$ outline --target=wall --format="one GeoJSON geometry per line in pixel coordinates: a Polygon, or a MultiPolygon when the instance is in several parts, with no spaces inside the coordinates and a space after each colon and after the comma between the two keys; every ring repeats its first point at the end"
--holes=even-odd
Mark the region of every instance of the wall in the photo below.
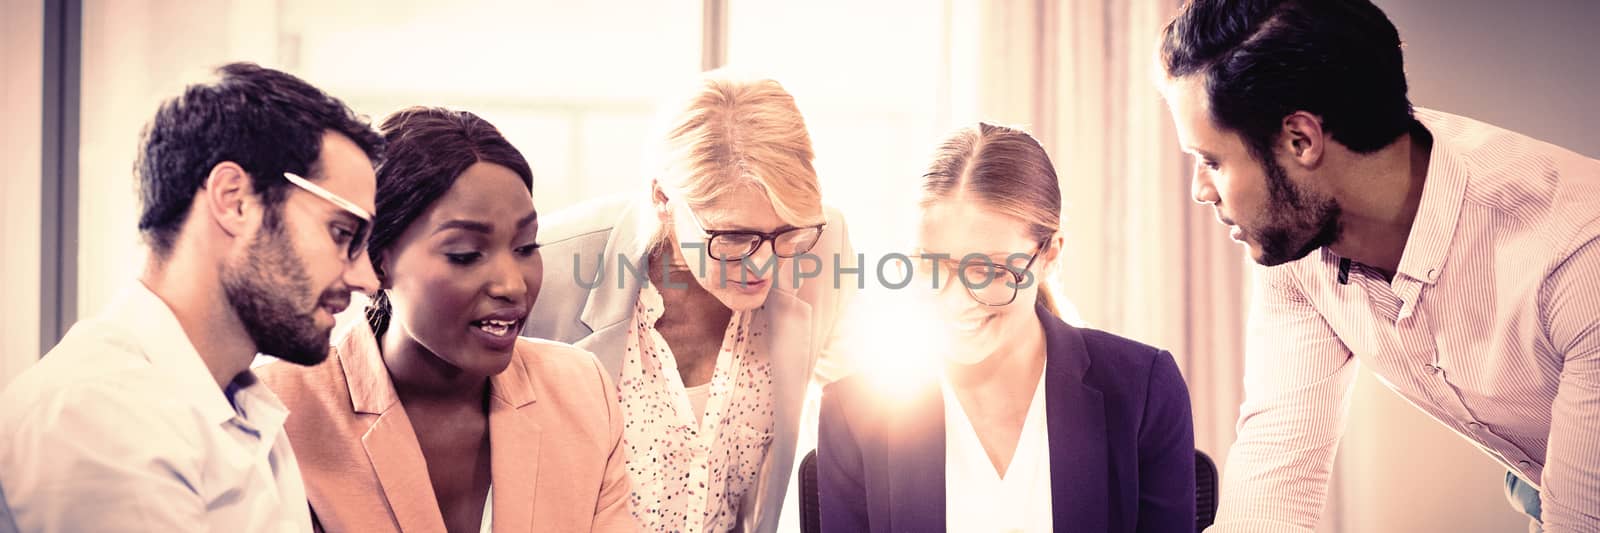
{"type": "Polygon", "coordinates": [[[41,223],[41,152],[42,28],[43,0],[0,0],[0,53],[0,132],[0,249],[10,252],[0,263],[0,347],[0,390],[39,357],[39,254],[41,223]]]}
{"type": "Polygon", "coordinates": [[[162,0],[84,0],[79,185],[78,318],[82,319],[97,313],[142,273],[146,255],[136,227],[138,211],[133,163],[139,148],[139,135],[163,99],[179,93],[186,83],[210,79],[210,69],[230,60],[249,60],[273,66],[276,55],[275,41],[262,41],[263,27],[273,28],[273,6],[269,3],[250,0],[181,3],[162,0]]]}

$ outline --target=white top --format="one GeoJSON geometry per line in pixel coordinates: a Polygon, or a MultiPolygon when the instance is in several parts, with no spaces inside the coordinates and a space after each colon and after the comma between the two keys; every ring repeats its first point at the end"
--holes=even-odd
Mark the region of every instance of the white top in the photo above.
{"type": "Polygon", "coordinates": [[[705,409],[705,405],[709,396],[710,388],[710,381],[698,386],[690,387],[686,387],[685,391],[688,397],[692,409],[697,420],[701,420],[705,409]]]}
{"type": "Polygon", "coordinates": [[[1596,531],[1600,520],[1600,237],[1600,161],[1471,119],[1418,108],[1415,116],[1433,136],[1433,146],[1418,210],[1392,281],[1354,261],[1341,276],[1342,259],[1325,248],[1278,267],[1256,269],[1244,364],[1244,395],[1237,440],[1229,452],[1214,531],[1313,531],[1323,514],[1332,465],[1345,424],[1358,367],[1370,369],[1383,384],[1540,490],[1543,527],[1546,531],[1596,531]]]}
{"type": "Polygon", "coordinates": [[[963,532],[1052,532],[1052,505],[1049,448],[1044,391],[1044,375],[1042,371],[1026,414],[1015,452],[1004,476],[998,474],[977,436],[974,428],[948,382],[941,379],[944,407],[946,454],[946,530],[963,532]]]}
{"type": "Polygon", "coordinates": [[[493,486],[492,483],[487,492],[484,504],[482,517],[480,523],[480,533],[492,533],[492,518],[493,486]]]}
{"type": "MultiPolygon", "coordinates": [[[[168,306],[140,283],[120,294],[100,316],[77,323],[58,345],[0,394],[0,486],[18,530],[32,532],[102,531],[223,531],[244,533],[310,530],[311,524],[302,478],[282,425],[289,413],[276,396],[247,373],[229,386],[233,401],[220,389],[168,306]]],[[[10,525],[4,511],[0,509],[0,524],[10,525]]]]}
{"type": "Polygon", "coordinates": [[[768,333],[767,317],[758,310],[733,313],[725,332],[712,378],[707,384],[702,406],[696,407],[691,393],[683,384],[673,352],[654,326],[663,311],[661,295],[652,284],[643,284],[625,347],[625,358],[618,382],[618,400],[625,422],[623,441],[627,454],[626,469],[632,482],[631,509],[642,530],[693,533],[731,531],[754,509],[742,503],[754,492],[771,441],[774,425],[773,364],[760,349],[767,344],[756,341],[768,333]]]}

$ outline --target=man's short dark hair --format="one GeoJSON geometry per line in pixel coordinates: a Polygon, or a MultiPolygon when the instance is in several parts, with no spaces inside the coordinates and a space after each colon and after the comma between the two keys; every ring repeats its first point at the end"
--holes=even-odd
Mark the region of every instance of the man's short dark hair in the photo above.
{"type": "Polygon", "coordinates": [[[217,81],[187,86],[182,94],[164,102],[144,131],[136,171],[142,210],[138,226],[156,257],[168,257],[196,194],[215,165],[230,160],[244,169],[271,214],[284,199],[288,183],[281,174],[288,171],[314,179],[322,170],[316,167],[324,133],[331,131],[347,136],[377,164],[384,142],[367,121],[341,102],[293,75],[249,63],[233,63],[217,68],[217,81]]]}
{"type": "Polygon", "coordinates": [[[1416,123],[1408,97],[1399,33],[1383,12],[1368,0],[1189,0],[1164,30],[1161,57],[1166,74],[1173,79],[1200,74],[1214,120],[1224,129],[1239,133],[1255,157],[1266,162],[1272,155],[1271,146],[1278,138],[1284,117],[1301,110],[1320,116],[1324,128],[1337,142],[1358,153],[1369,153],[1392,143],[1416,123]]]}

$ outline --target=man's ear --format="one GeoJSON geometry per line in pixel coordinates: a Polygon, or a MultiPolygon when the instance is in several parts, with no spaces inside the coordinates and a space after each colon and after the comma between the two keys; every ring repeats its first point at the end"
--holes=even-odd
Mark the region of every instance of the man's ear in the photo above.
{"type": "Polygon", "coordinates": [[[253,233],[259,224],[262,212],[259,197],[254,190],[251,178],[237,163],[225,161],[212,167],[196,197],[205,200],[205,213],[224,233],[235,238],[253,233]]]}
{"type": "Polygon", "coordinates": [[[1289,158],[1305,168],[1315,168],[1320,165],[1327,146],[1327,142],[1320,117],[1304,111],[1297,111],[1284,118],[1282,125],[1282,147],[1289,158]]]}

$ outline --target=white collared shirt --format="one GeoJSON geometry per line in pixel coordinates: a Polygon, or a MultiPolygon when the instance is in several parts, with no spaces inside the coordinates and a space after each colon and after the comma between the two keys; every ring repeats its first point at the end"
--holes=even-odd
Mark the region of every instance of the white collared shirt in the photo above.
{"type": "Polygon", "coordinates": [[[101,316],[78,323],[54,349],[0,394],[0,486],[12,517],[0,516],[0,524],[12,519],[21,532],[132,531],[225,531],[231,533],[309,531],[311,526],[301,475],[282,425],[289,413],[276,396],[247,372],[231,385],[232,401],[219,388],[169,307],[141,283],[123,292],[101,316]]]}
{"type": "Polygon", "coordinates": [[[1013,456],[1003,477],[995,469],[977,435],[975,429],[948,382],[941,378],[944,407],[946,451],[945,460],[946,530],[964,532],[1050,532],[1053,526],[1049,445],[1044,392],[1044,374],[1042,371],[1028,408],[1013,456]]]}

